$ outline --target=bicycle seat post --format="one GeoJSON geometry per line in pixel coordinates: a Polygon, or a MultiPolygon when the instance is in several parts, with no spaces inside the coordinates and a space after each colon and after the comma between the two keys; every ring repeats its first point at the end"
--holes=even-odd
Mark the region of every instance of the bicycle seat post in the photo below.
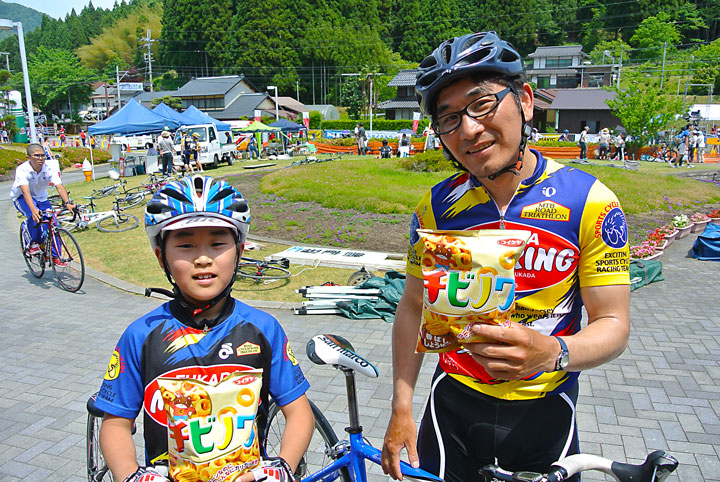
{"type": "Polygon", "coordinates": [[[362,427],[359,421],[359,414],[356,389],[354,370],[342,367],[341,369],[345,376],[346,384],[346,389],[348,402],[349,426],[345,429],[349,434],[358,433],[362,433],[362,427]]]}

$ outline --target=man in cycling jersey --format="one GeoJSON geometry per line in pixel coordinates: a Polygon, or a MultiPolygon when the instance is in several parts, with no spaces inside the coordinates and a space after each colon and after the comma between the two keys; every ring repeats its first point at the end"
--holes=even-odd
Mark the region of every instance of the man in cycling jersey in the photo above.
{"type": "Polygon", "coordinates": [[[42,212],[52,207],[48,197],[47,190],[51,182],[54,185],[64,204],[69,209],[76,208],[69,200],[68,194],[61,181],[58,163],[53,159],[49,159],[42,145],[35,143],[30,143],[26,149],[27,161],[21,164],[16,168],[14,181],[10,194],[15,206],[28,220],[27,224],[31,239],[30,245],[26,247],[31,255],[40,252],[40,243],[47,229],[46,225],[39,223],[42,219],[42,212]]]}
{"type": "Polygon", "coordinates": [[[420,202],[412,218],[406,283],[393,328],[393,392],[391,417],[384,440],[382,463],[384,471],[397,479],[401,478],[398,458],[405,447],[410,461],[448,481],[477,481],[479,468],[494,462],[507,469],[545,472],[555,460],[578,451],[575,411],[578,372],[605,363],[620,355],[626,347],[629,331],[629,285],[626,219],[615,195],[591,175],[548,159],[527,146],[533,109],[533,89],[526,83],[521,55],[493,32],[481,32],[447,40],[420,64],[416,85],[417,98],[443,145],[443,152],[462,171],[435,185],[420,202]],[[515,265],[516,307],[510,326],[479,324],[472,327],[473,333],[494,340],[488,343],[466,344],[464,349],[441,354],[418,435],[412,411],[413,394],[423,356],[414,352],[422,313],[424,288],[420,263],[423,250],[416,228],[442,230],[519,229],[532,231],[524,252],[515,265]],[[580,330],[583,304],[588,315],[588,326],[580,330]]]}

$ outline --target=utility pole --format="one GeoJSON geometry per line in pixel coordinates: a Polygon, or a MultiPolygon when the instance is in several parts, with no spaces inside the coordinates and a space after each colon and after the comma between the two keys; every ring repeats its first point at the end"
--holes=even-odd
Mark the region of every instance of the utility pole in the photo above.
{"type": "Polygon", "coordinates": [[[619,63],[617,81],[617,89],[621,88],[620,87],[620,80],[621,74],[622,62],[624,50],[624,45],[621,44],[621,53],[619,63]]]}
{"type": "Polygon", "coordinates": [[[296,80],[296,99],[299,103],[300,102],[299,93],[299,80],[296,80]]]}
{"type": "Polygon", "coordinates": [[[314,61],[312,64],[312,89],[313,93],[312,97],[313,101],[313,105],[315,105],[315,76],[314,61]]]}
{"type": "Polygon", "coordinates": [[[664,77],[664,73],[666,56],[666,52],[667,42],[663,42],[663,58],[662,62],[661,79],[660,89],[661,91],[663,87],[664,77]]]}
{"type": "Polygon", "coordinates": [[[143,39],[144,44],[147,49],[147,53],[144,53],[144,57],[145,61],[148,66],[148,70],[150,83],[151,101],[154,96],[153,80],[152,73],[152,57],[151,46],[152,42],[156,42],[158,40],[151,39],[151,29],[147,29],[147,37],[143,39]]]}

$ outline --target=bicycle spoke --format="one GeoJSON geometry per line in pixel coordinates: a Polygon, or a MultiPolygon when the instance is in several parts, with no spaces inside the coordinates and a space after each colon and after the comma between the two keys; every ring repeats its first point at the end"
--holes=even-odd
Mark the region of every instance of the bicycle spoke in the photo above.
{"type": "Polygon", "coordinates": [[[100,231],[105,232],[122,232],[130,230],[138,226],[139,222],[138,218],[134,215],[122,214],[117,214],[116,216],[112,216],[98,221],[97,226],[100,231]]]}
{"type": "Polygon", "coordinates": [[[30,235],[25,223],[28,221],[24,221],[21,226],[20,231],[20,247],[26,264],[31,273],[34,277],[39,278],[43,276],[45,269],[45,262],[44,255],[42,252],[32,255],[27,252],[27,249],[30,243],[30,235]]]}

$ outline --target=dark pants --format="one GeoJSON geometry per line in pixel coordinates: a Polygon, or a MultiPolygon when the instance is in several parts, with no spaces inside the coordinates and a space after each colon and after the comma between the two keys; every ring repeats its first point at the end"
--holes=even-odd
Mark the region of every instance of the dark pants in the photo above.
{"type": "MultiPolygon", "coordinates": [[[[17,210],[21,212],[26,218],[25,222],[32,241],[40,244],[47,236],[47,224],[43,223],[36,224],[32,217],[32,211],[25,201],[24,196],[20,196],[14,200],[14,204],[17,210]]],[[[35,205],[41,212],[53,208],[49,200],[39,201],[32,199],[35,205]]],[[[54,246],[52,256],[58,257],[57,250],[54,246]]],[[[56,246],[59,246],[61,242],[56,236],[56,246]]]]}
{"type": "Polygon", "coordinates": [[[587,159],[587,143],[585,142],[580,141],[579,143],[580,147],[580,153],[579,158],[582,159],[587,159]]]}
{"type": "Polygon", "coordinates": [[[168,152],[162,154],[162,170],[163,174],[171,174],[173,169],[173,157],[172,153],[168,152]]]}

